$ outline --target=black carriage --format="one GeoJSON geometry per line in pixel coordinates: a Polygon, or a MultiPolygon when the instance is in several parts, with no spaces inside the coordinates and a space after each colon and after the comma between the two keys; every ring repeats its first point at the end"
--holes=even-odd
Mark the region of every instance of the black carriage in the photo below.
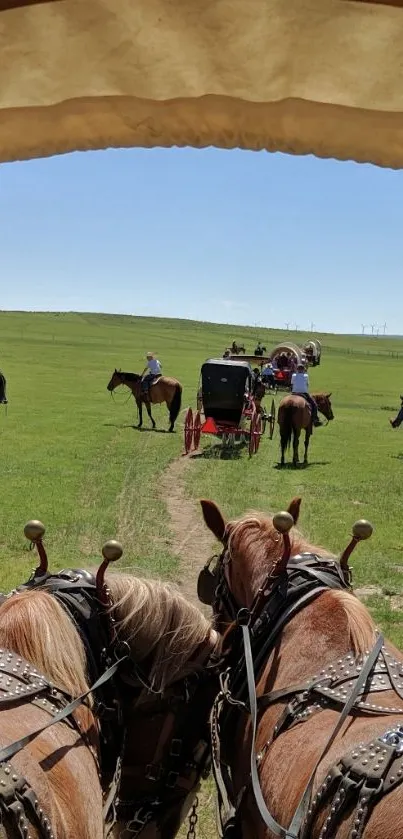
{"type": "Polygon", "coordinates": [[[262,414],[257,410],[252,392],[253,388],[253,374],[250,364],[245,360],[209,359],[202,365],[197,410],[194,416],[192,408],[188,409],[185,421],[185,451],[187,455],[193,449],[198,450],[201,434],[211,434],[220,438],[224,446],[232,446],[237,442],[248,442],[250,456],[257,452],[263,430],[262,414]]]}

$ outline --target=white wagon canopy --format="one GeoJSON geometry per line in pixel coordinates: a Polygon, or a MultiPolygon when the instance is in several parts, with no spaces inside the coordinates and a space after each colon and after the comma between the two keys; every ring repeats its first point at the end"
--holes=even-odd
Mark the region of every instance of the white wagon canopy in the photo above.
{"type": "Polygon", "coordinates": [[[207,4],[204,0],[5,0],[0,0],[0,161],[10,161],[79,150],[118,147],[182,146],[262,149],[372,162],[382,166],[403,167],[403,0],[387,2],[355,2],[351,0],[222,0],[207,4]]]}

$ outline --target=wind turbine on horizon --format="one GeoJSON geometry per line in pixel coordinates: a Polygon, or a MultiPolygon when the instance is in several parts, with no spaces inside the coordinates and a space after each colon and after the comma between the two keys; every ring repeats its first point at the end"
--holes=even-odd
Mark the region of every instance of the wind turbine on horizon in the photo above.
{"type": "Polygon", "coordinates": [[[366,326],[365,324],[361,324],[362,328],[362,335],[366,334],[365,333],[366,326]]]}
{"type": "Polygon", "coordinates": [[[387,326],[386,321],[383,325],[382,330],[383,328],[383,335],[387,334],[386,333],[387,326]]]}
{"type": "Polygon", "coordinates": [[[289,331],[290,323],[286,323],[285,326],[287,331],[289,331]]]}
{"type": "Polygon", "coordinates": [[[371,324],[371,334],[374,335],[374,330],[376,326],[375,322],[374,324],[371,324]]]}

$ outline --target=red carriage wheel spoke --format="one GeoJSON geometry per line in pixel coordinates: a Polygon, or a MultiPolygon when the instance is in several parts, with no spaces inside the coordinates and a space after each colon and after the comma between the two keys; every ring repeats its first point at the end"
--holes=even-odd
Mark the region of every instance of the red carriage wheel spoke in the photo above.
{"type": "Polygon", "coordinates": [[[260,414],[255,415],[254,439],[254,453],[256,454],[260,444],[260,440],[262,435],[262,419],[260,414]]]}
{"type": "Polygon", "coordinates": [[[193,424],[193,412],[191,407],[189,407],[185,419],[184,433],[185,451],[187,455],[190,451],[192,446],[194,425],[193,424]]]}
{"type": "Polygon", "coordinates": [[[255,449],[254,436],[255,422],[256,412],[257,411],[253,410],[250,422],[249,435],[249,456],[251,457],[254,453],[255,449]]]}
{"type": "Polygon", "coordinates": [[[193,435],[193,439],[194,449],[197,450],[199,446],[201,434],[201,418],[200,413],[198,410],[194,419],[193,435]]]}

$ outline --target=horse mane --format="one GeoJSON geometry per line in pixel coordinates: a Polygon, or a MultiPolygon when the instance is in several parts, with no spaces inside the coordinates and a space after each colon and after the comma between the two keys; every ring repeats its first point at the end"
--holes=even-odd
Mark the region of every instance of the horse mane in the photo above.
{"type": "Polygon", "coordinates": [[[140,664],[147,659],[148,666],[147,676],[154,690],[161,691],[169,684],[198,668],[196,653],[203,643],[207,643],[211,635],[211,647],[217,643],[217,635],[213,632],[211,624],[196,606],[189,603],[173,584],[156,580],[141,579],[124,573],[115,572],[107,576],[107,583],[110,590],[113,603],[112,612],[120,639],[127,642],[134,650],[136,663],[140,664]]]}
{"type": "Polygon", "coordinates": [[[32,590],[10,596],[0,607],[0,646],[22,656],[42,673],[57,687],[75,698],[89,689],[86,672],[86,656],[82,641],[70,618],[58,601],[48,591],[32,590]]]}
{"type": "Polygon", "coordinates": [[[141,378],[140,374],[135,373],[131,372],[121,371],[117,371],[119,375],[124,376],[127,381],[138,382],[141,378]]]}
{"type": "MultiPolygon", "coordinates": [[[[250,575],[256,590],[263,584],[269,572],[274,569],[283,552],[283,541],[280,535],[275,529],[271,518],[255,511],[251,511],[241,518],[227,523],[228,546],[232,562],[236,564],[239,557],[247,558],[250,575]]],[[[344,590],[331,590],[326,593],[327,599],[322,595],[319,599],[330,608],[340,605],[345,615],[352,648],[356,655],[363,654],[371,648],[375,642],[375,624],[367,609],[354,594],[344,590]]],[[[303,553],[311,553],[321,557],[336,560],[336,556],[323,547],[312,544],[305,539],[297,528],[290,530],[291,557],[303,553]]]]}

